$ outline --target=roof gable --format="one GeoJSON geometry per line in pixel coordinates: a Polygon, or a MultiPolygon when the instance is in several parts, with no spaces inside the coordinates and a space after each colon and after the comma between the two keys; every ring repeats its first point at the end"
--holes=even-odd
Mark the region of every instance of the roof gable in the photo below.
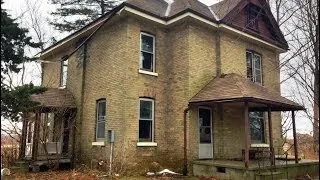
{"type": "Polygon", "coordinates": [[[237,1],[230,0],[226,0],[212,6],[211,7],[220,19],[221,23],[228,25],[242,31],[244,31],[252,35],[258,36],[260,38],[265,40],[270,41],[285,49],[288,49],[288,45],[276,21],[273,16],[268,3],[266,0],[235,0],[237,1]],[[253,10],[254,9],[254,17],[258,24],[258,29],[250,28],[250,24],[248,20],[248,16],[253,10]]]}
{"type": "Polygon", "coordinates": [[[66,37],[51,46],[40,52],[40,58],[44,58],[53,54],[57,51],[70,46],[69,44],[76,41],[84,36],[88,39],[108,21],[116,15],[120,15],[122,10],[132,9],[133,13],[137,13],[139,15],[144,16],[143,14],[150,16],[150,19],[166,25],[175,21],[170,20],[176,20],[176,21],[188,16],[192,16],[201,21],[214,26],[214,28],[224,24],[228,26],[221,27],[227,29],[231,27],[231,30],[258,41],[284,52],[288,47],[287,43],[282,34],[268,6],[264,7],[263,9],[266,13],[266,17],[262,20],[268,24],[264,26],[270,29],[264,32],[270,32],[275,38],[266,38],[260,34],[255,32],[249,31],[240,26],[235,23],[237,18],[239,17],[239,13],[244,10],[248,3],[252,3],[261,6],[261,2],[266,2],[266,0],[225,0],[210,7],[196,0],[128,0],[116,7],[111,11],[66,37]]]}

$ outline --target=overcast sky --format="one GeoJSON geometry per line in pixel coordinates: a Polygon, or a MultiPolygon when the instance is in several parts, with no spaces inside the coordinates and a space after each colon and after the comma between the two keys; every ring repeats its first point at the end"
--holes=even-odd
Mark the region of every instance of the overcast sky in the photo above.
{"type": "MultiPolygon", "coordinates": [[[[50,16],[50,12],[54,9],[54,6],[50,5],[50,0],[4,0],[3,8],[7,9],[9,14],[11,14],[13,18],[19,17],[18,22],[23,24],[24,26],[28,26],[28,21],[27,14],[28,10],[26,3],[28,1],[33,5],[39,7],[39,13],[43,20],[43,28],[49,36],[53,35],[58,40],[69,34],[67,33],[60,33],[56,31],[50,26],[48,25],[47,21],[50,16]]],[[[25,82],[32,82],[37,85],[40,85],[41,73],[39,64],[33,63],[28,65],[27,74],[26,79],[25,77],[25,82]]],[[[297,119],[297,131],[303,133],[307,133],[309,134],[312,130],[312,125],[309,120],[303,117],[302,113],[299,113],[297,119]]],[[[290,98],[289,93],[292,87],[287,84],[281,84],[282,95],[289,98],[290,98]]],[[[207,5],[211,5],[222,0],[199,0],[207,5]]],[[[33,55],[37,52],[28,52],[33,55]]],[[[288,135],[291,136],[292,132],[288,135]]],[[[18,82],[18,77],[17,80],[18,82]]]]}

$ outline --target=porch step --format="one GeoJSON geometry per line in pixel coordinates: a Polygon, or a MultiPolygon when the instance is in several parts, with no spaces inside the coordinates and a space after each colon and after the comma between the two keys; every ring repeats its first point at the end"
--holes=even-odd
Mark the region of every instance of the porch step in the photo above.
{"type": "Polygon", "coordinates": [[[27,161],[19,160],[17,161],[16,161],[14,165],[9,168],[12,172],[28,172],[29,170],[29,163],[27,161]]]}

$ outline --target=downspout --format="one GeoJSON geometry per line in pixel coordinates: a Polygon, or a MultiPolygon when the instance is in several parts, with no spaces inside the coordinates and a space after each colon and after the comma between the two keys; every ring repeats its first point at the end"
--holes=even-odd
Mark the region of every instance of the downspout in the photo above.
{"type": "MultiPolygon", "coordinates": [[[[87,45],[85,42],[83,52],[84,53],[83,58],[83,62],[81,84],[81,91],[80,108],[80,115],[79,120],[80,118],[79,127],[80,129],[82,125],[83,116],[84,100],[84,91],[85,85],[86,73],[87,55],[87,45]]],[[[74,168],[75,152],[75,146],[76,128],[76,123],[73,127],[73,143],[72,156],[72,160],[73,166],[74,168]]],[[[81,148],[79,148],[79,153],[81,157],[81,148]]]]}
{"type": "Polygon", "coordinates": [[[187,107],[184,111],[184,118],[183,116],[184,120],[184,162],[183,175],[186,176],[188,172],[188,168],[187,153],[187,114],[190,109],[189,105],[188,108],[187,107]]]}
{"type": "MultiPolygon", "coordinates": [[[[80,116],[80,122],[79,127],[80,129],[82,124],[83,118],[83,110],[84,104],[83,106],[84,100],[84,90],[86,73],[87,49],[87,42],[95,35],[97,31],[101,29],[104,24],[112,17],[117,13],[117,10],[114,10],[106,20],[102,22],[98,28],[91,34],[78,46],[69,54],[63,57],[61,61],[63,61],[69,58],[83,46],[84,46],[84,53],[82,73],[81,93],[80,106],[80,112],[79,110],[80,116]]],[[[75,147],[76,127],[74,124],[73,131],[73,135],[72,161],[72,166],[74,166],[75,154],[75,147]]],[[[81,154],[81,147],[79,150],[79,154],[81,154]]]]}

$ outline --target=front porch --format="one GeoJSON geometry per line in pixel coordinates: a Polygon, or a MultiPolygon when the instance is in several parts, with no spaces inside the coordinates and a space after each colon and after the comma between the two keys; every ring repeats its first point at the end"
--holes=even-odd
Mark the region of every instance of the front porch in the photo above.
{"type": "Polygon", "coordinates": [[[264,179],[262,180],[273,179],[293,179],[298,176],[305,175],[307,174],[311,176],[319,175],[318,168],[319,170],[319,161],[303,160],[299,161],[299,163],[295,163],[295,161],[286,160],[275,160],[275,165],[272,167],[268,161],[259,161],[255,160],[249,162],[249,167],[245,167],[244,163],[240,161],[224,160],[199,160],[193,162],[193,175],[198,176],[213,176],[221,179],[244,180],[242,179],[251,180],[257,180],[264,179]]]}
{"type": "MultiPolygon", "coordinates": [[[[191,111],[191,118],[189,118],[189,126],[201,128],[197,142],[199,145],[199,151],[198,158],[202,159],[206,158],[211,160],[197,160],[192,163],[193,171],[194,175],[203,176],[209,175],[212,176],[218,175],[227,179],[229,176],[233,179],[245,179],[257,179],[275,175],[282,176],[283,170],[294,169],[306,169],[306,173],[309,166],[311,170],[319,166],[318,162],[307,163],[299,161],[297,144],[296,140],[295,111],[305,109],[301,106],[283,97],[278,93],[270,91],[266,88],[236,74],[228,74],[213,79],[189,101],[189,107],[184,111],[185,141],[185,174],[187,170],[188,159],[187,148],[194,148],[195,141],[191,137],[187,138],[187,113],[191,111]],[[292,112],[292,118],[295,156],[293,161],[281,161],[276,159],[276,154],[284,154],[281,146],[274,144],[274,133],[280,133],[280,111],[288,111],[292,112]],[[279,114],[279,124],[273,125],[275,114],[279,114]],[[252,115],[259,118],[259,125],[255,124],[257,120],[252,121],[252,115]],[[203,152],[201,144],[209,144],[203,152]],[[194,117],[194,113],[198,110],[198,117],[194,117]],[[192,121],[197,118],[198,125],[192,121]],[[262,130],[261,134],[257,130],[262,130]],[[283,169],[278,172],[279,168],[283,169]]],[[[191,134],[197,134],[191,127],[191,134]]],[[[192,161],[196,157],[191,153],[192,161]]]]}
{"type": "Polygon", "coordinates": [[[76,110],[74,101],[72,95],[65,89],[49,89],[43,93],[31,96],[32,101],[39,102],[39,105],[29,112],[23,121],[23,125],[20,146],[19,163],[29,165],[29,169],[36,170],[46,169],[53,166],[59,167],[58,166],[67,164],[71,168],[72,148],[72,123],[75,117],[76,110]]]}

